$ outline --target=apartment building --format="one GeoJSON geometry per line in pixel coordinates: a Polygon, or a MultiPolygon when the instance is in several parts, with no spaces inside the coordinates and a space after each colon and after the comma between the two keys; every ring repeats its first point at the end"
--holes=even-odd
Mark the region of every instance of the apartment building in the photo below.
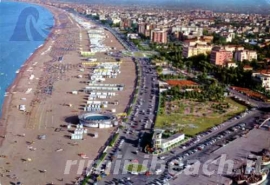
{"type": "Polygon", "coordinates": [[[223,66],[230,61],[232,61],[233,57],[233,53],[232,51],[228,51],[223,47],[214,47],[211,52],[211,56],[210,60],[212,64],[223,66]]]}
{"type": "Polygon", "coordinates": [[[125,18],[121,20],[120,23],[120,29],[124,29],[131,28],[132,23],[130,19],[126,18],[125,18]]]}
{"type": "Polygon", "coordinates": [[[227,45],[223,47],[225,48],[224,49],[227,51],[236,52],[234,51],[244,50],[244,47],[239,45],[227,45]]]}
{"type": "Polygon", "coordinates": [[[203,28],[198,27],[194,26],[187,27],[185,26],[174,26],[176,27],[172,27],[172,33],[174,33],[176,37],[177,38],[181,40],[188,39],[190,39],[195,38],[203,36],[203,28]]]}
{"type": "Polygon", "coordinates": [[[199,40],[193,40],[191,41],[186,41],[184,46],[183,44],[183,49],[182,54],[184,58],[186,58],[194,56],[201,54],[205,54],[205,55],[211,52],[212,46],[212,45],[207,44],[207,42],[199,40]]]}
{"type": "Polygon", "coordinates": [[[264,87],[268,92],[270,89],[270,71],[266,70],[259,70],[261,71],[254,72],[252,75],[252,76],[256,81],[260,83],[262,87],[264,87]]]}
{"type": "Polygon", "coordinates": [[[139,23],[138,26],[138,33],[145,35],[146,28],[146,24],[144,23],[139,23]]]}
{"type": "Polygon", "coordinates": [[[155,29],[151,31],[151,42],[160,43],[167,43],[168,39],[167,41],[167,30],[161,29],[155,29]]]}
{"type": "Polygon", "coordinates": [[[225,35],[226,42],[233,42],[231,41],[235,38],[235,34],[233,33],[229,33],[225,35]]]}
{"type": "Polygon", "coordinates": [[[253,59],[257,60],[257,53],[256,51],[246,50],[240,50],[235,52],[235,56],[234,57],[235,61],[240,61],[242,62],[244,60],[252,61],[253,59]]]}

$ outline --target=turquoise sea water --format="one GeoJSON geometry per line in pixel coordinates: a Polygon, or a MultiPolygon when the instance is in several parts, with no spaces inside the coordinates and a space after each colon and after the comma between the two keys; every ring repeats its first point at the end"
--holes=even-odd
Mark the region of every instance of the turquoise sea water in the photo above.
{"type": "Polygon", "coordinates": [[[50,30],[54,24],[54,21],[52,13],[46,9],[40,6],[25,3],[13,2],[1,2],[0,5],[0,115],[1,117],[2,107],[6,90],[10,86],[14,80],[16,76],[16,72],[24,63],[37,48],[42,45],[50,32],[50,30]]]}

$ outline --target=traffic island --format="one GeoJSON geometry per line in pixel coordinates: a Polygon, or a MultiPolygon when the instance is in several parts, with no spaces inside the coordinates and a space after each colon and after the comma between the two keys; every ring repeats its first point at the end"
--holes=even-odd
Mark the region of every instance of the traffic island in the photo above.
{"type": "Polygon", "coordinates": [[[129,164],[125,166],[125,170],[131,173],[132,174],[136,174],[134,175],[141,173],[145,173],[147,171],[147,167],[143,165],[139,164],[135,163],[137,164],[131,163],[133,164],[129,164]]]}

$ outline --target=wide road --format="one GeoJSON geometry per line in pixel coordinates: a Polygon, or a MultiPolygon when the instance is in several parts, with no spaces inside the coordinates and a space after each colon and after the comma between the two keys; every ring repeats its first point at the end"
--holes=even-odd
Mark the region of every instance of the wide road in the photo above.
{"type": "Polygon", "coordinates": [[[125,130],[120,132],[120,141],[123,140],[123,144],[120,146],[118,145],[110,150],[106,151],[112,155],[112,154],[117,157],[112,163],[111,175],[103,179],[100,183],[102,184],[115,178],[122,178],[125,171],[124,166],[132,160],[136,160],[141,164],[145,158],[144,154],[140,145],[141,139],[145,132],[150,133],[153,127],[154,122],[156,118],[155,117],[158,106],[158,83],[156,79],[157,76],[155,70],[152,66],[147,59],[141,59],[137,61],[141,74],[137,100],[134,104],[131,105],[132,111],[127,121],[125,126],[125,130]]]}
{"type": "Polygon", "coordinates": [[[255,100],[237,91],[230,88],[227,89],[230,91],[230,94],[243,101],[255,107],[262,108],[270,108],[270,104],[262,101],[255,100]]]}

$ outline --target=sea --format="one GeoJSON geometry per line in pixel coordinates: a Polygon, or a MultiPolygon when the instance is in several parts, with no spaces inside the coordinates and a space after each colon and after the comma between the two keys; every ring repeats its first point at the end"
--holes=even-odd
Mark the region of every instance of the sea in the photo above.
{"type": "Polygon", "coordinates": [[[18,71],[21,67],[26,61],[34,52],[38,47],[42,46],[45,40],[48,36],[54,24],[54,18],[52,13],[47,9],[43,7],[36,5],[26,3],[18,2],[5,2],[1,1],[0,4],[0,116],[1,118],[2,108],[5,96],[9,96],[6,92],[7,88],[12,84],[17,75],[18,71]]]}

